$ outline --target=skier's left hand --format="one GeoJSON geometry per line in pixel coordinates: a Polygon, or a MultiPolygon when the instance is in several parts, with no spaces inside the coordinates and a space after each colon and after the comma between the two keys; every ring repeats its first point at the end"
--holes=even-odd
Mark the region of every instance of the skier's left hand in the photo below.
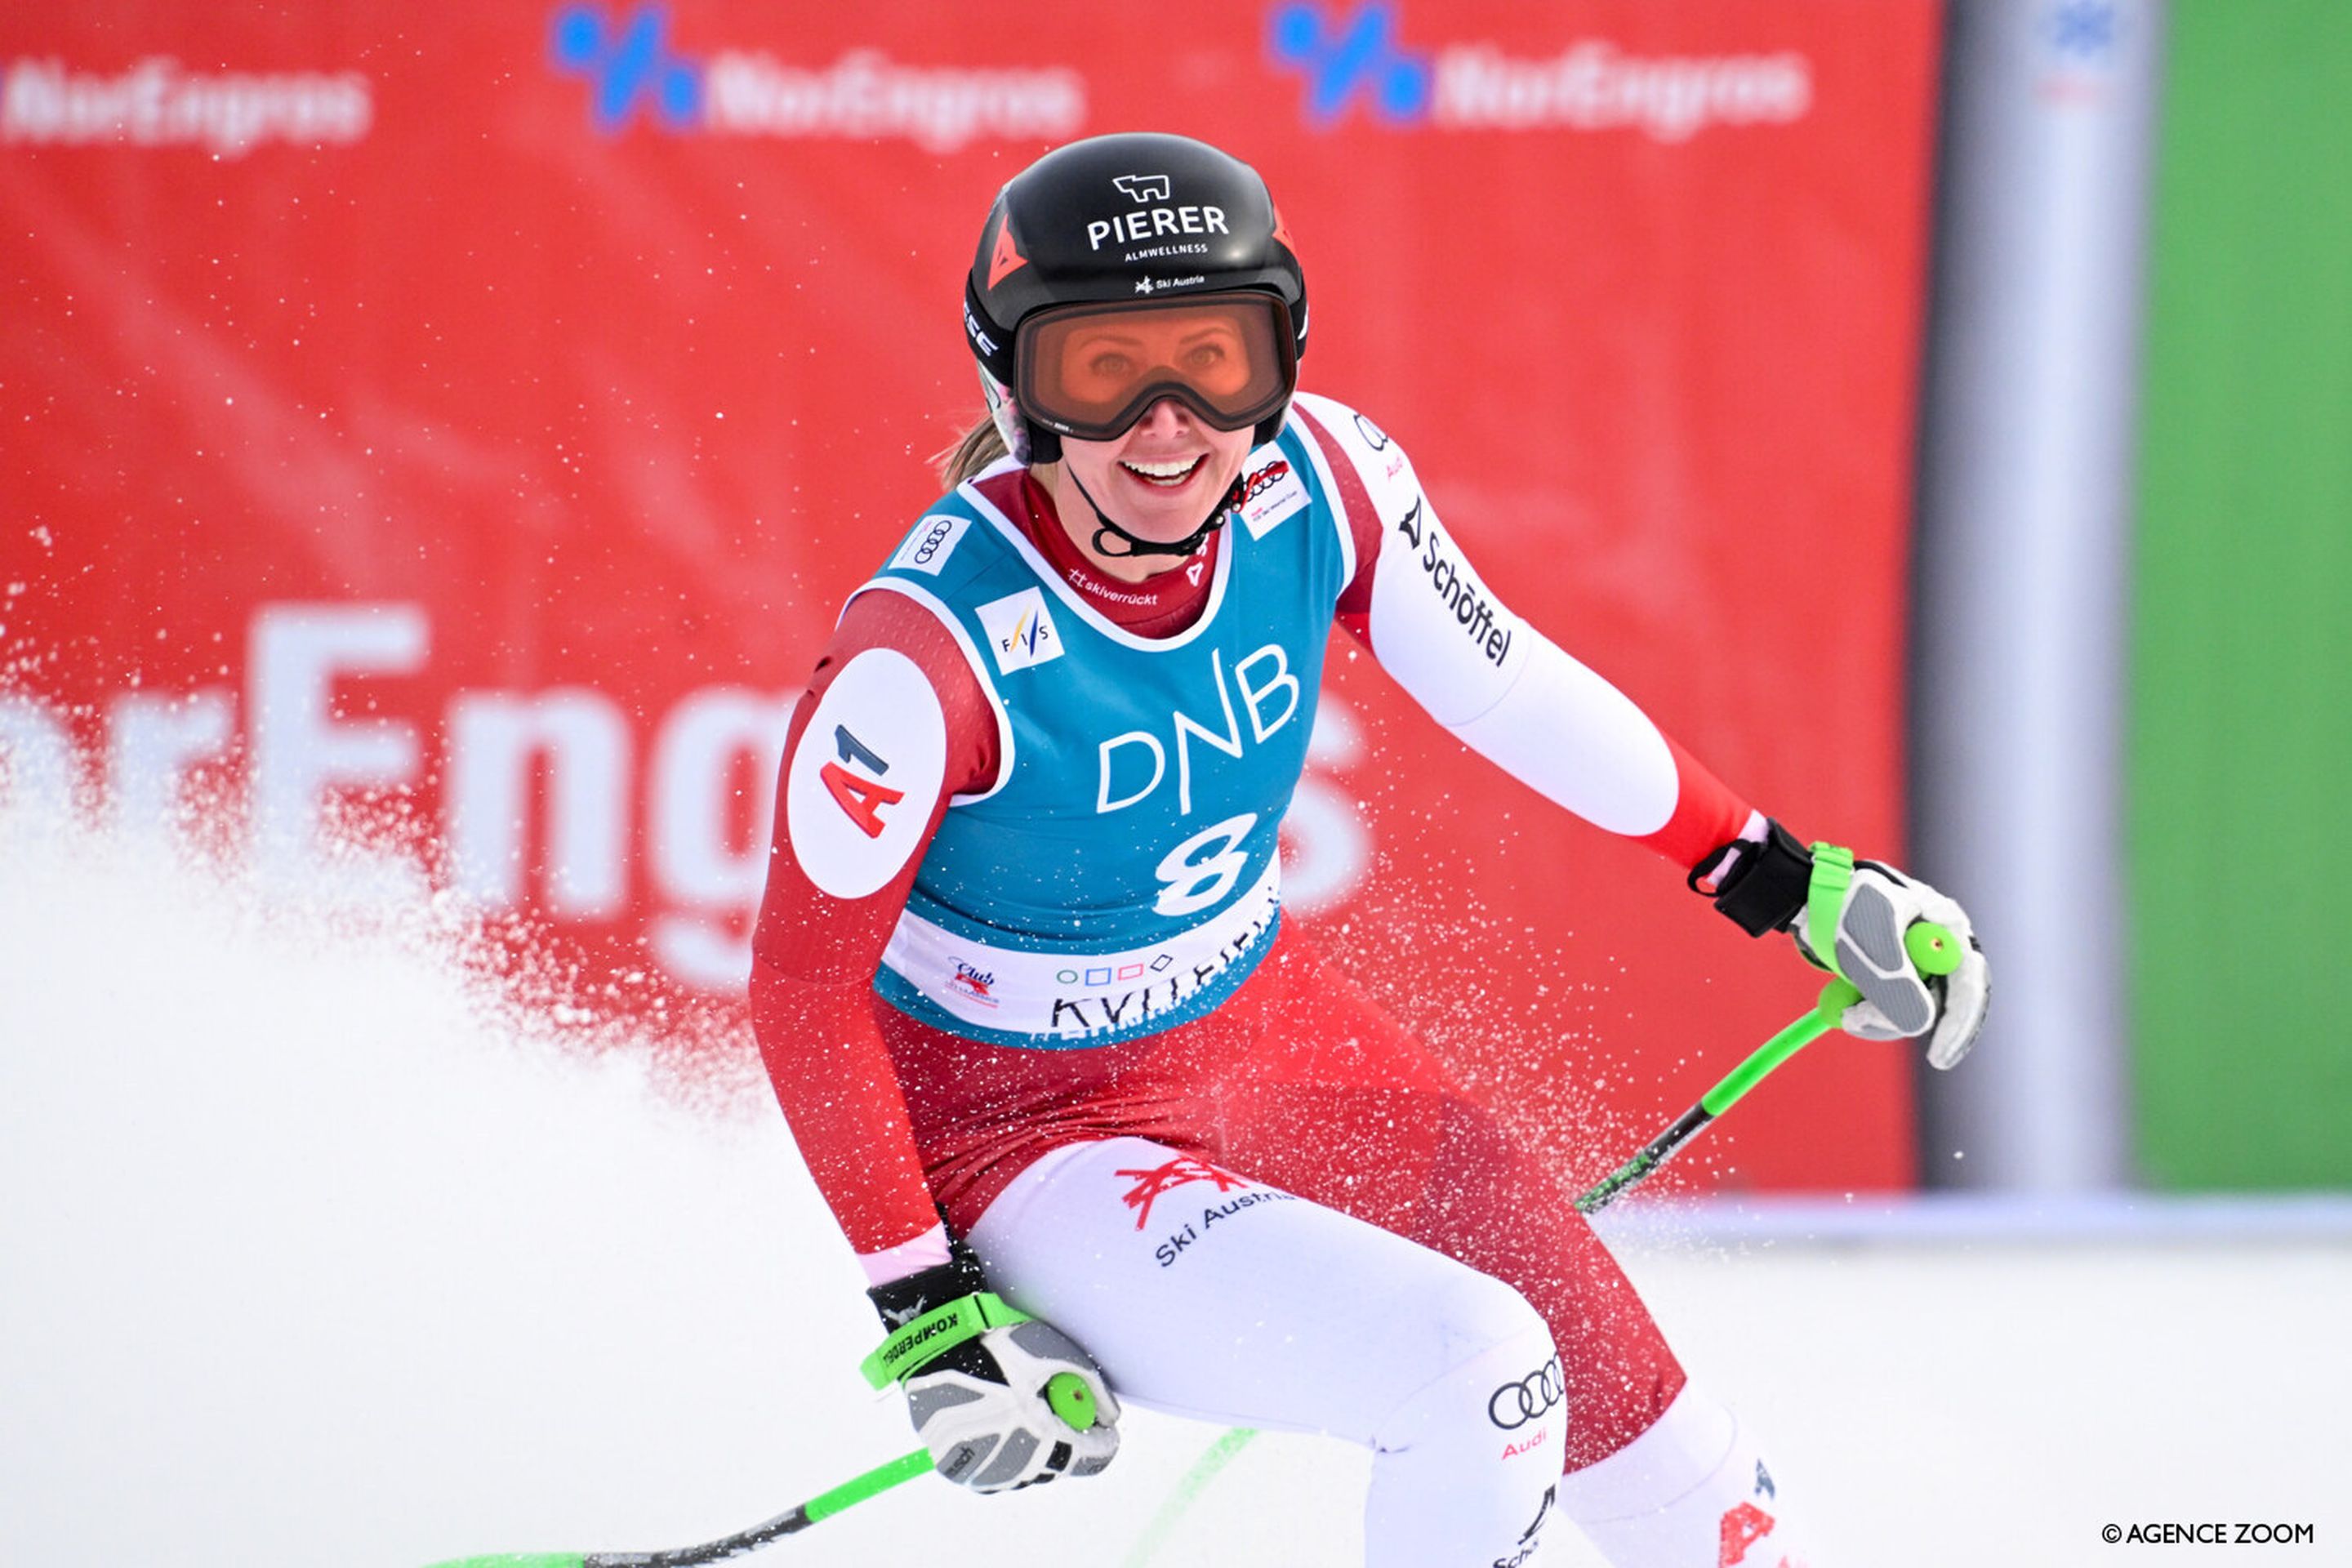
{"type": "Polygon", "coordinates": [[[1982,1025],[1989,998],[1989,970],[1968,916],[1957,901],[1882,863],[1854,860],[1847,850],[1819,843],[1809,849],[1778,823],[1764,818],[1760,834],[1749,833],[1721,847],[1692,872],[1692,886],[1712,890],[1717,908],[1751,936],[1789,930],[1808,960],[1851,981],[1864,997],[1842,1015],[1841,1028],[1861,1037],[1879,1039],[1927,1037],[1929,1065],[1948,1070],[1965,1057],[1982,1025]],[[1905,942],[1914,925],[1924,921],[1944,927],[1958,948],[1958,963],[1946,973],[1924,973],[1905,942]]]}
{"type": "Polygon", "coordinates": [[[1875,861],[1853,861],[1849,851],[1815,844],[1807,904],[1790,928],[1802,953],[1815,964],[1843,975],[1861,992],[1864,999],[1844,1010],[1840,1027],[1860,1037],[1883,1040],[1927,1036],[1929,1066],[1948,1070],[1966,1056],[1981,1026],[1989,1000],[1989,967],[1961,905],[1933,888],[1875,861]],[[1921,921],[1943,927],[1959,947],[1959,963],[1947,973],[1924,973],[1906,945],[1906,935],[1921,921]]]}

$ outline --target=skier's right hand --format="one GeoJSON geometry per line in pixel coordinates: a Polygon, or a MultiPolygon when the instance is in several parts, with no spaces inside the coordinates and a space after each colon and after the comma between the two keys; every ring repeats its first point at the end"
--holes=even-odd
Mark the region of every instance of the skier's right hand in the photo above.
{"type": "Polygon", "coordinates": [[[988,1292],[976,1267],[961,1254],[956,1260],[868,1291],[892,1332],[864,1365],[866,1377],[878,1388],[895,1380],[905,1387],[911,1418],[941,1476],[977,1491],[992,1494],[1071,1476],[1090,1476],[1107,1468],[1117,1450],[1119,1408],[1094,1363],[1073,1341],[1048,1323],[1028,1318],[988,1292]]]}

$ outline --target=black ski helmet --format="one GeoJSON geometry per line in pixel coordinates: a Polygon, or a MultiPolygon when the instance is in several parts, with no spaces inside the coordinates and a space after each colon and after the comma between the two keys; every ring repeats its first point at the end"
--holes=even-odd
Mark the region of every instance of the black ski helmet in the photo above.
{"type": "MultiPolygon", "coordinates": [[[[1126,132],[1084,139],[1049,153],[1006,184],[990,210],[966,283],[964,325],[992,410],[1010,452],[1023,462],[1052,462],[1060,457],[1060,437],[1021,415],[1013,400],[1015,339],[1023,319],[1049,307],[1161,297],[1162,291],[1203,292],[1248,289],[1270,292],[1286,308],[1297,354],[1303,356],[1308,325],[1304,275],[1264,181],[1251,166],[1198,140],[1165,133],[1126,132]]],[[[1275,438],[1284,416],[1279,409],[1254,429],[1259,444],[1275,438]]]]}

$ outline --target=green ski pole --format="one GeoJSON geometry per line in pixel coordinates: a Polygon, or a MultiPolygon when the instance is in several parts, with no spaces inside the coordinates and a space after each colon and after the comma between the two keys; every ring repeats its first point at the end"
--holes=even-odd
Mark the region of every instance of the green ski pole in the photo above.
{"type": "MultiPolygon", "coordinates": [[[[1690,1109],[1624,1163],[1577,1200],[1577,1207],[1586,1215],[1595,1214],[1643,1180],[1802,1047],[1836,1028],[1844,1010],[1861,999],[1860,991],[1839,976],[1824,984],[1813,1008],[1774,1036],[1724,1077],[1690,1109]]],[[[1961,945],[1948,929],[1929,921],[1917,921],[1905,934],[1906,951],[1922,974],[1947,974],[1957,969],[1964,955],[1961,945]]]]}
{"type": "MultiPolygon", "coordinates": [[[[491,1554],[444,1561],[428,1568],[689,1568],[738,1556],[802,1530],[933,1469],[929,1449],[917,1449],[869,1470],[781,1515],[740,1532],[693,1546],[650,1552],[554,1552],[491,1554]]],[[[1047,1398],[1057,1415],[1082,1431],[1097,1420],[1091,1391],[1074,1373],[1058,1373],[1046,1386],[1047,1398]]]]}
{"type": "Polygon", "coordinates": [[[929,1449],[919,1449],[876,1468],[812,1499],[793,1510],[745,1531],[698,1545],[654,1552],[570,1552],[497,1554],[456,1559],[435,1564],[431,1568],[688,1568],[737,1556],[791,1534],[932,1469],[929,1449]]]}

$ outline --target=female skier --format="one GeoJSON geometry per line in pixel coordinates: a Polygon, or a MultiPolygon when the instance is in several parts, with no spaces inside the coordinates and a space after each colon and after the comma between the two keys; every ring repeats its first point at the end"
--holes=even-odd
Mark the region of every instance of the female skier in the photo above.
{"type": "Polygon", "coordinates": [[[898,1382],[941,1473],[982,1492],[1098,1472],[1114,1456],[1120,1398],[1221,1424],[1335,1433],[1372,1449],[1365,1556],[1375,1568],[1522,1564],[1556,1505],[1616,1564],[1659,1568],[1802,1563],[1786,1504],[1751,1437],[1695,1387],[1558,1179],[1391,1018],[1280,923],[1276,828],[1302,770],[1333,619],[1463,742],[1587,821],[1654,846],[1749,935],[1784,929],[1864,992],[1844,1026],[1872,1037],[1926,1037],[1930,1063],[1949,1068],[1970,1045],[1987,1001],[1981,954],[1943,979],[1916,973],[1899,938],[1916,918],[1969,932],[1954,902],[1886,868],[1812,854],[1695,763],[1628,700],[1505,607],[1464,558],[1392,438],[1360,413],[1294,388],[1308,321],[1303,271],[1260,176],[1217,149],[1177,136],[1122,133],[1064,146],[1013,179],[989,212],[965,290],[963,322],[992,413],[948,459],[949,487],[845,610],[789,730],[751,989],[762,1055],[800,1149],[864,1267],[888,1333],[867,1375],[898,1382]]]}

